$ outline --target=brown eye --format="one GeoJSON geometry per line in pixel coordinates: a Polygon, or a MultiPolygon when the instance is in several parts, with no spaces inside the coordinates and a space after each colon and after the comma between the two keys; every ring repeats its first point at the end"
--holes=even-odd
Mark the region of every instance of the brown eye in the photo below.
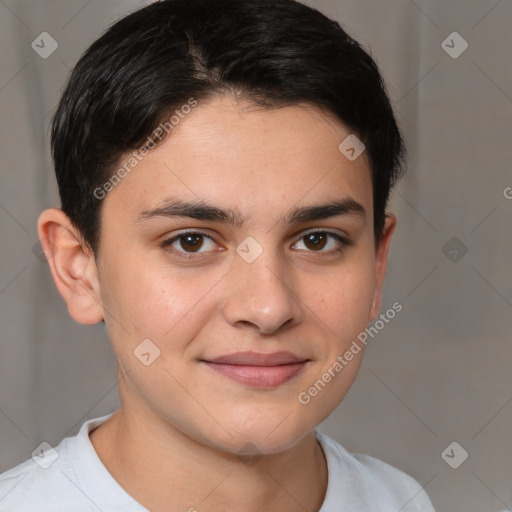
{"type": "Polygon", "coordinates": [[[199,232],[184,232],[162,242],[162,248],[175,254],[178,256],[187,257],[191,257],[196,252],[199,258],[201,254],[214,250],[216,245],[214,240],[207,234],[199,232]]]}
{"type": "Polygon", "coordinates": [[[348,239],[338,233],[327,231],[314,231],[302,236],[299,241],[294,244],[294,248],[298,248],[307,252],[315,252],[325,254],[340,252],[344,248],[352,244],[348,239]],[[305,247],[295,247],[301,244],[305,247]]]}
{"type": "Polygon", "coordinates": [[[327,242],[327,237],[325,233],[310,233],[304,237],[305,244],[308,249],[315,250],[320,250],[324,248],[327,242]]]}
{"type": "Polygon", "coordinates": [[[203,240],[203,235],[197,234],[186,234],[179,237],[181,248],[188,252],[195,252],[199,250],[202,246],[204,241],[203,240]]]}

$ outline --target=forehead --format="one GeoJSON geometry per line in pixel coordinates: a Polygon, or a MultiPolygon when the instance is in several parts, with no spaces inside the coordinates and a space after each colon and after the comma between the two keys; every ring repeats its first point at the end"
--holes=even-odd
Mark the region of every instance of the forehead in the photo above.
{"type": "Polygon", "coordinates": [[[199,104],[176,123],[169,136],[141,159],[107,196],[104,208],[122,209],[134,217],[145,209],[156,207],[169,196],[179,197],[185,200],[201,200],[242,212],[249,217],[268,215],[279,210],[288,210],[291,204],[316,203],[320,200],[350,197],[363,204],[369,214],[372,210],[372,191],[370,170],[365,152],[354,160],[348,159],[338,146],[353,133],[334,116],[312,106],[304,104],[264,110],[246,101],[238,101],[230,96],[221,96],[199,104]]]}

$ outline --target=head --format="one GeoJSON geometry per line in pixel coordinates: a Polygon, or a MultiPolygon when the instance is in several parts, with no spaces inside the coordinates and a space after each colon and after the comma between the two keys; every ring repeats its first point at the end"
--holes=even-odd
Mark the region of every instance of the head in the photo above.
{"type": "Polygon", "coordinates": [[[350,346],[367,324],[378,316],[389,246],[396,221],[386,210],[389,194],[402,168],[404,148],[383,82],[375,62],[340,26],[317,11],[292,0],[168,0],[152,4],[117,22],[85,52],[73,71],[52,122],[52,148],[62,207],[42,213],[38,231],[49,257],[51,272],[73,318],[82,324],[105,322],[123,377],[120,387],[122,403],[200,442],[235,453],[249,441],[262,452],[278,452],[294,444],[333,411],[355,379],[364,350],[360,350],[315,399],[305,404],[298,399],[350,346]],[[280,385],[265,386],[236,381],[213,369],[212,359],[238,352],[270,353],[288,351],[301,361],[298,372],[280,385]]]}

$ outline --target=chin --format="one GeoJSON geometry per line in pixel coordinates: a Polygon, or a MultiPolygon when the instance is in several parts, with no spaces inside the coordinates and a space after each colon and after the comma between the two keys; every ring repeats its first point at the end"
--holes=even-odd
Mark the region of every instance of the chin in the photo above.
{"type": "Polygon", "coordinates": [[[231,429],[229,431],[233,436],[226,435],[222,437],[224,442],[214,443],[217,448],[234,454],[251,456],[275,454],[284,452],[296,445],[302,439],[314,428],[315,424],[304,420],[298,422],[292,421],[293,414],[287,416],[282,414],[274,421],[269,421],[268,417],[248,425],[248,422],[243,423],[237,430],[231,429]]]}

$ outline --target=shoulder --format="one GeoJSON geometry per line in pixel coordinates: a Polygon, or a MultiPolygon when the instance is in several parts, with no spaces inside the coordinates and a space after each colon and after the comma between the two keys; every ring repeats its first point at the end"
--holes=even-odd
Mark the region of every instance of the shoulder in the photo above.
{"type": "Polygon", "coordinates": [[[67,458],[68,439],[64,439],[57,447],[42,455],[40,460],[29,459],[0,475],[0,510],[7,512],[31,512],[35,510],[42,512],[47,512],[59,510],[58,506],[73,503],[78,505],[75,510],[82,512],[93,510],[93,508],[84,508],[79,505],[83,500],[77,487],[73,483],[76,477],[71,466],[67,464],[67,458]]]}
{"type": "MultiPolygon", "coordinates": [[[[404,472],[378,459],[368,455],[349,453],[343,446],[333,439],[316,431],[316,436],[324,451],[328,466],[329,476],[326,502],[345,502],[361,511],[376,511],[429,512],[435,512],[430,499],[419,483],[404,472]]],[[[329,507],[321,508],[321,512],[332,512],[329,507]]]]}
{"type": "Polygon", "coordinates": [[[91,497],[88,486],[95,484],[94,476],[101,474],[99,470],[87,462],[94,457],[88,436],[90,430],[104,421],[109,415],[97,418],[85,422],[76,436],[64,438],[55,448],[47,445],[29,459],[0,475],[0,512],[63,512],[71,509],[75,512],[98,512],[98,507],[91,497]]]}

